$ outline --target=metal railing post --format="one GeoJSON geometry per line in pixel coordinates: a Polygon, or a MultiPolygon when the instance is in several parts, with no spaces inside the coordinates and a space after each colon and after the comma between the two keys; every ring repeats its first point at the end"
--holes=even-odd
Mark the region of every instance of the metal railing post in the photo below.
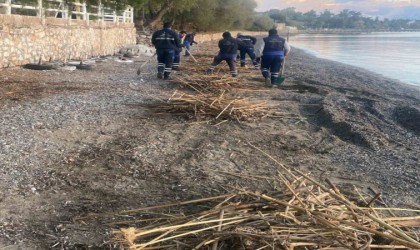
{"type": "Polygon", "coordinates": [[[37,8],[37,15],[38,17],[42,17],[42,9],[43,3],[42,5],[42,0],[38,0],[37,3],[38,1],[37,8]]]}
{"type": "Polygon", "coordinates": [[[12,11],[11,4],[11,0],[6,0],[5,3],[7,5],[6,8],[5,6],[6,10],[5,14],[7,15],[11,15],[12,11]]]}
{"type": "Polygon", "coordinates": [[[69,8],[68,4],[63,1],[62,4],[63,2],[63,7],[62,18],[64,19],[68,19],[70,15],[69,14],[69,8]]]}
{"type": "Polygon", "coordinates": [[[82,14],[83,12],[82,16],[83,20],[88,20],[87,16],[88,18],[87,10],[86,1],[83,1],[82,6],[82,14]]]}
{"type": "Polygon", "coordinates": [[[97,17],[98,21],[103,21],[102,9],[102,5],[101,0],[98,1],[97,13],[97,17]]]}

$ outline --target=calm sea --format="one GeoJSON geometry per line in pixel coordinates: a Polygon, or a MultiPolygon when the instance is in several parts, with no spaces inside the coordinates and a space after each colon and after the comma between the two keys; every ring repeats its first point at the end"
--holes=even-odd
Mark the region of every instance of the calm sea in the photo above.
{"type": "Polygon", "coordinates": [[[420,85],[420,32],[399,32],[397,33],[375,33],[359,35],[300,35],[290,37],[289,43],[293,46],[300,48],[318,57],[329,59],[363,68],[383,75],[392,78],[397,79],[410,84],[420,85]]]}

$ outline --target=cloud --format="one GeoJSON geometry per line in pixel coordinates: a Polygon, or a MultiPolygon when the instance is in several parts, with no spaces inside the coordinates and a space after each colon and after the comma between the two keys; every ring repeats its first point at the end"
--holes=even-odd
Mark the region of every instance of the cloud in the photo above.
{"type": "Polygon", "coordinates": [[[257,0],[259,11],[265,11],[271,9],[283,9],[289,7],[294,7],[299,11],[305,12],[311,10],[321,11],[328,9],[334,12],[338,12],[344,9],[349,9],[362,12],[363,14],[370,15],[376,15],[386,17],[395,17],[420,18],[420,0],[281,0],[283,1],[275,0],[257,0]]]}

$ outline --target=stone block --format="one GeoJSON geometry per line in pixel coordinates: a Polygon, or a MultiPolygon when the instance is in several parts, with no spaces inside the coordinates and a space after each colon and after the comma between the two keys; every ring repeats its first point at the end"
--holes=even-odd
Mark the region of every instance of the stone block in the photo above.
{"type": "Polygon", "coordinates": [[[2,25],[8,27],[6,26],[11,26],[11,21],[10,21],[12,17],[10,16],[12,15],[0,15],[2,17],[1,22],[2,25]]]}
{"type": "Polygon", "coordinates": [[[18,15],[12,15],[13,19],[13,26],[16,27],[23,27],[24,25],[24,16],[18,15]]]}
{"type": "Polygon", "coordinates": [[[39,17],[29,16],[25,16],[24,18],[24,22],[25,26],[28,26],[32,28],[38,28],[42,26],[42,19],[39,17]]]}

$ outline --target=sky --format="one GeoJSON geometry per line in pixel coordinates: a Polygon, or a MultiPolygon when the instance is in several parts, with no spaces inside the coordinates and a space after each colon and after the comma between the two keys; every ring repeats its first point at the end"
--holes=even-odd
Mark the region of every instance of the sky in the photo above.
{"type": "Polygon", "coordinates": [[[305,12],[311,10],[321,11],[328,9],[334,12],[338,12],[344,9],[348,9],[362,12],[366,16],[375,16],[391,18],[401,18],[420,19],[420,0],[255,0],[258,4],[257,11],[265,11],[271,9],[283,9],[289,7],[296,7],[297,11],[305,12]]]}

